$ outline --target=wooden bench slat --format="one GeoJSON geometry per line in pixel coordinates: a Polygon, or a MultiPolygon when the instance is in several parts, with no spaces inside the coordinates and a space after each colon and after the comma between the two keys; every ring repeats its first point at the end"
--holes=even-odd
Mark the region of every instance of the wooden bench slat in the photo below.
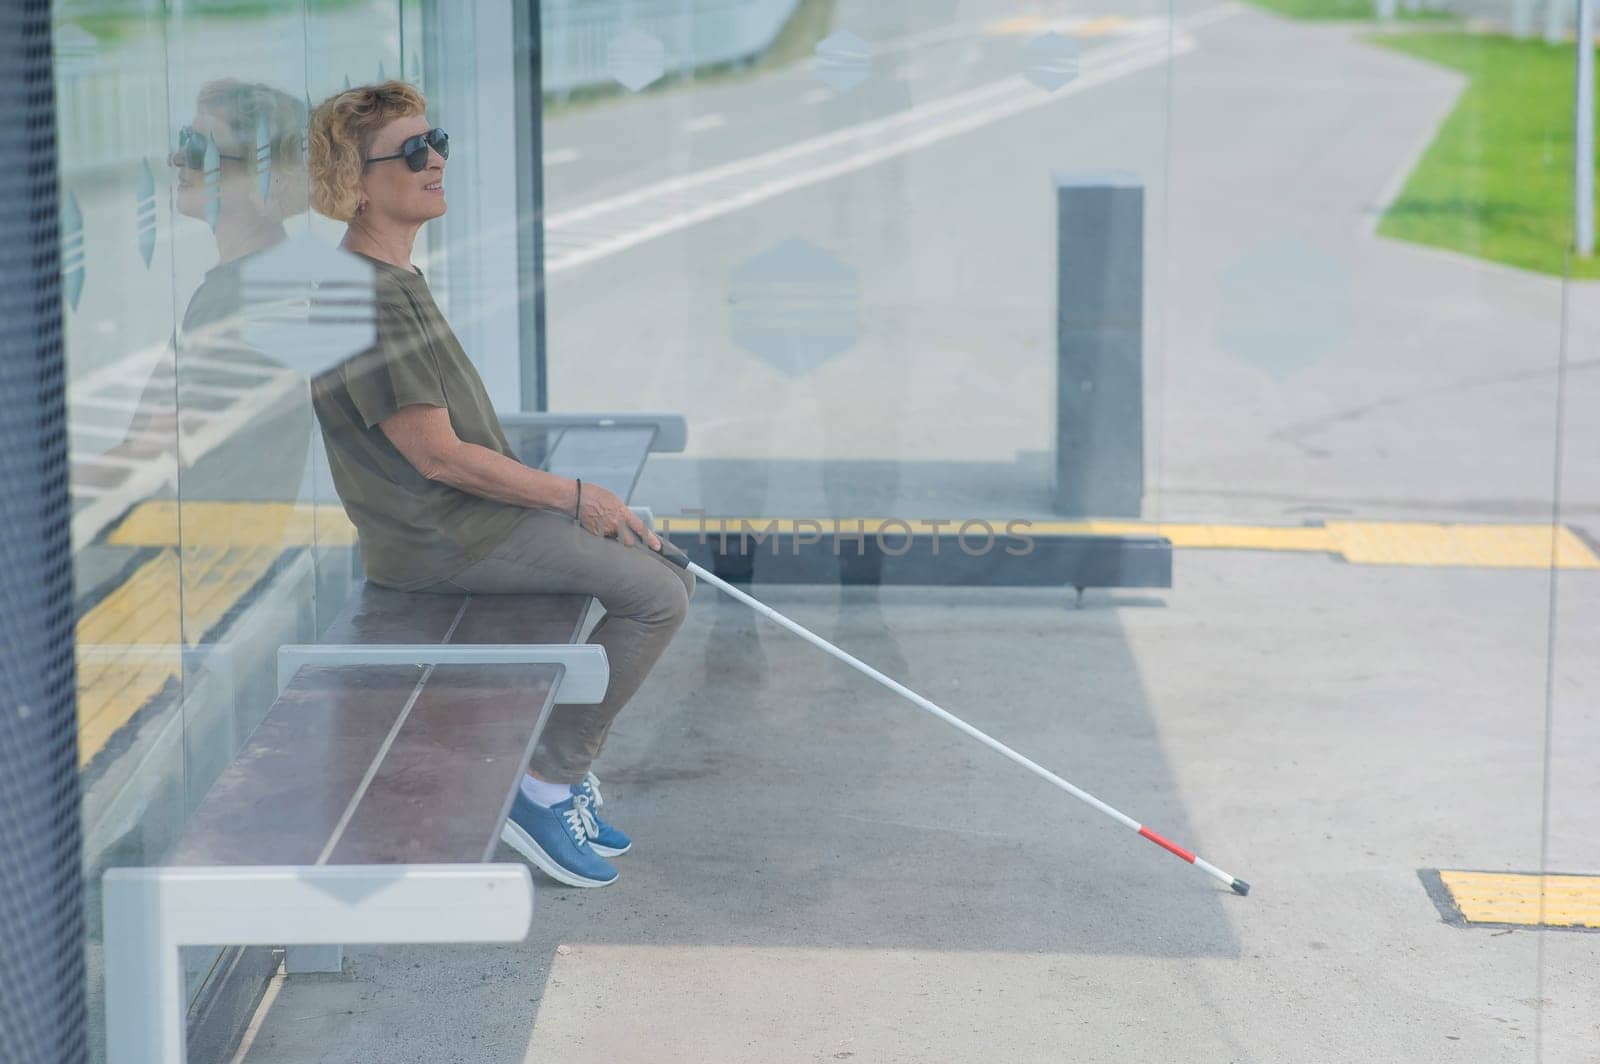
{"type": "Polygon", "coordinates": [[[325,643],[372,644],[441,643],[461,611],[467,595],[438,595],[406,593],[364,583],[318,641],[325,643]]]}
{"type": "Polygon", "coordinates": [[[477,862],[488,859],[543,720],[553,704],[559,668],[551,665],[495,666],[437,666],[394,741],[329,858],[331,864],[477,862]]]}
{"type": "Polygon", "coordinates": [[[482,595],[473,597],[451,640],[452,644],[556,644],[577,642],[591,596],[576,594],[519,596],[482,595]]]}
{"type": "Polygon", "coordinates": [[[413,667],[325,667],[305,669],[281,696],[235,760],[221,774],[190,821],[171,863],[186,865],[312,864],[321,852],[421,676],[421,670],[413,667]]]}

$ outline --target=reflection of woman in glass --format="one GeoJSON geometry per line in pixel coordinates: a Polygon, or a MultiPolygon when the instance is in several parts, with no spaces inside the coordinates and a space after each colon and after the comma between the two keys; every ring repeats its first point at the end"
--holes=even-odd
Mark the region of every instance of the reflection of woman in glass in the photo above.
{"type": "MultiPolygon", "coordinates": [[[[146,453],[178,447],[181,460],[179,495],[185,501],[228,501],[291,503],[296,500],[309,445],[311,418],[303,387],[274,354],[253,348],[239,336],[244,314],[240,277],[249,259],[286,239],[285,220],[308,210],[309,201],[304,142],[307,109],[301,100],[266,85],[222,78],[208,83],[199,91],[194,117],[181,131],[169,161],[176,171],[176,210],[211,226],[218,260],[188,301],[173,348],[145,392],[132,428],[158,434],[160,442],[143,446],[146,453]],[[197,432],[207,422],[216,431],[197,432]]],[[[252,514],[252,539],[260,542],[262,527],[281,527],[289,519],[286,508],[252,514]]],[[[140,446],[130,441],[118,450],[134,454],[140,446]]]]}
{"type": "Polygon", "coordinates": [[[655,552],[682,553],[645,527],[617,495],[601,487],[529,467],[515,458],[478,374],[442,316],[411,256],[418,229],[445,212],[444,175],[450,144],[443,130],[429,126],[424,97],[411,85],[393,81],[344,91],[318,106],[310,122],[312,198],[318,211],[349,225],[341,246],[371,262],[375,273],[376,344],[312,381],[313,402],[324,433],[334,483],[358,534],[368,578],[399,590],[445,593],[576,593],[596,596],[607,611],[589,639],[607,650],[612,672],[605,700],[597,706],[557,705],[541,737],[501,837],[557,881],[576,886],[602,886],[618,874],[606,859],[629,848],[627,836],[595,815],[599,800],[590,769],[615,719],[681,626],[695,582],[692,575],[655,552]]]}
{"type": "MultiPolygon", "coordinates": [[[[310,205],[304,143],[307,109],[302,100],[266,85],[222,78],[201,88],[192,122],[181,133],[172,160],[178,175],[176,205],[180,214],[211,222],[218,260],[189,301],[179,331],[177,371],[179,410],[215,412],[227,429],[222,442],[198,455],[183,455],[191,465],[179,474],[182,499],[292,503],[297,499],[310,441],[311,416],[303,385],[285,366],[280,352],[262,351],[241,340],[240,329],[246,314],[240,281],[251,257],[286,240],[285,220],[306,211],[310,205]],[[222,405],[217,396],[232,397],[232,404],[222,405]],[[208,161],[217,171],[208,176],[208,161]]],[[[287,507],[258,513],[255,527],[282,528],[289,518],[287,507]]]]}
{"type": "Polygon", "coordinates": [[[177,148],[169,159],[177,174],[176,209],[185,216],[205,221],[215,212],[213,228],[220,266],[273,246],[287,238],[283,221],[308,209],[308,193],[304,154],[306,107],[302,101],[266,85],[223,79],[205,84],[198,94],[194,119],[179,132],[177,148]],[[257,137],[264,132],[270,145],[267,191],[263,198],[257,164],[257,137]],[[208,195],[206,166],[213,148],[216,170],[214,192],[208,195]]]}

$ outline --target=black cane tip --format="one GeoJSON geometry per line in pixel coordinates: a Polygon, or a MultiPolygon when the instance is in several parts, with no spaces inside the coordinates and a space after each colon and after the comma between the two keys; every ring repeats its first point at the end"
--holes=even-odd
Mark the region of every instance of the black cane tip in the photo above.
{"type": "Polygon", "coordinates": [[[1245,896],[1249,894],[1250,887],[1248,883],[1242,880],[1235,878],[1232,883],[1232,888],[1235,893],[1241,896],[1245,896]]]}

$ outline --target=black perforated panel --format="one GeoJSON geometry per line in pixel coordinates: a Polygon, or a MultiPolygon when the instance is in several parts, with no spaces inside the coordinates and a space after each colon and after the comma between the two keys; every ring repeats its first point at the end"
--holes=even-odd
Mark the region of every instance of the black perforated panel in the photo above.
{"type": "Polygon", "coordinates": [[[0,200],[0,974],[0,1063],[37,1064],[83,1060],[86,1055],[82,896],[75,716],[68,479],[59,265],[54,111],[49,4],[44,0],[13,0],[0,6],[0,127],[21,140],[8,155],[13,187],[0,200]]]}

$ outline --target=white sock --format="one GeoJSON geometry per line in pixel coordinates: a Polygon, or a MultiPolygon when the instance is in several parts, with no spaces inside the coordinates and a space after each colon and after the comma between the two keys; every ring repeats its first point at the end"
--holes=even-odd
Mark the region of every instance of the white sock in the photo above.
{"type": "Polygon", "coordinates": [[[570,785],[543,781],[525,773],[521,782],[521,791],[529,800],[538,805],[547,808],[564,801],[572,797],[570,785]]]}

